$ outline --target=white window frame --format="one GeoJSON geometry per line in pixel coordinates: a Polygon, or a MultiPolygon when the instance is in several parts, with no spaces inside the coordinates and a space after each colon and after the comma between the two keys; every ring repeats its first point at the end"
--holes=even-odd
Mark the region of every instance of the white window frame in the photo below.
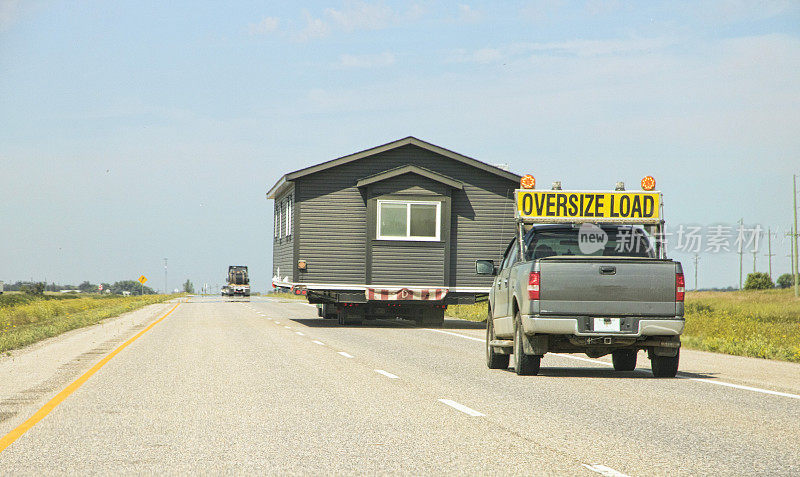
{"type": "Polygon", "coordinates": [[[292,234],[292,220],[293,216],[292,203],[292,196],[290,195],[285,199],[286,207],[286,223],[285,236],[289,238],[292,234]]]}
{"type": "Polygon", "coordinates": [[[275,227],[275,238],[279,240],[281,239],[282,225],[281,215],[282,209],[282,204],[280,201],[276,201],[275,222],[276,220],[275,227]]]}
{"type": "Polygon", "coordinates": [[[408,241],[426,241],[433,242],[441,240],[441,213],[442,201],[396,200],[377,200],[376,240],[383,240],[408,241]],[[410,235],[411,221],[411,205],[436,205],[436,235],[433,237],[416,237],[410,235]],[[382,204],[397,204],[406,205],[406,236],[385,236],[381,235],[381,216],[382,204]]]}

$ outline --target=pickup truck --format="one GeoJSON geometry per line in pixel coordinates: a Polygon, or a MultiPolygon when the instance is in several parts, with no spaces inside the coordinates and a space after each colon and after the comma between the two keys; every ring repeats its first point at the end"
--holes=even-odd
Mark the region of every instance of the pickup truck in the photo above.
{"type": "Polygon", "coordinates": [[[654,377],[674,377],[678,371],[680,339],[684,326],[684,278],[680,263],[664,257],[652,247],[657,241],[641,226],[610,224],[520,224],[520,233],[508,246],[501,264],[497,268],[491,260],[476,261],[476,273],[496,275],[490,292],[486,334],[486,361],[489,369],[507,368],[512,353],[516,373],[522,375],[538,375],[542,356],[547,352],[584,353],[594,359],[611,353],[614,369],[618,371],[633,371],[636,366],[638,350],[647,350],[654,377]],[[587,244],[587,237],[602,237],[594,243],[587,244]],[[584,233],[588,226],[591,234],[584,233]]]}

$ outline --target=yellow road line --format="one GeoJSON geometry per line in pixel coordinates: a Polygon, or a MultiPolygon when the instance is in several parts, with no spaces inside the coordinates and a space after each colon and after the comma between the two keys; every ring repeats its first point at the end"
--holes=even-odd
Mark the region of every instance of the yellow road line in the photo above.
{"type": "Polygon", "coordinates": [[[179,303],[176,303],[167,313],[121,345],[51,399],[41,408],[28,419],[16,428],[6,435],[0,438],[0,453],[46,416],[62,402],[81,386],[93,375],[113,358],[117,354],[144,334],[168,316],[178,307],[179,303]]]}

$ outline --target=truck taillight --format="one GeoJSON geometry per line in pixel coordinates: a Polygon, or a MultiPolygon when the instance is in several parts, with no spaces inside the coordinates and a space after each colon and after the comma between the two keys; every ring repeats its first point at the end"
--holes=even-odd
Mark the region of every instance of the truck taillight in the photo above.
{"type": "Polygon", "coordinates": [[[529,282],[528,287],[529,299],[534,300],[540,300],[540,272],[531,272],[529,276],[529,282]]]}
{"type": "Polygon", "coordinates": [[[676,273],[676,302],[683,302],[685,297],[685,279],[683,273],[676,273]]]}

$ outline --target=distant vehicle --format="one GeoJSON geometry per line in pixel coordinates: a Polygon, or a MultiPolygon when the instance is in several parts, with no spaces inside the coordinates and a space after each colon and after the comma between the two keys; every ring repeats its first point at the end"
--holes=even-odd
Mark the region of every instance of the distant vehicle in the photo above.
{"type": "Polygon", "coordinates": [[[227,281],[227,285],[222,288],[221,294],[224,296],[250,296],[250,285],[247,266],[229,266],[227,281]]]}
{"type": "Polygon", "coordinates": [[[678,369],[681,334],[684,328],[684,278],[681,263],[667,258],[664,244],[661,194],[652,191],[656,182],[649,175],[642,183],[644,191],[626,191],[620,184],[615,192],[546,191],[517,190],[517,217],[519,233],[508,246],[499,269],[489,260],[476,261],[476,270],[479,274],[496,275],[489,300],[486,340],[486,359],[489,369],[507,368],[512,353],[516,374],[538,374],[542,356],[547,352],[584,353],[594,359],[611,353],[614,369],[619,371],[635,370],[638,350],[646,350],[655,377],[674,377],[678,369]]]}

